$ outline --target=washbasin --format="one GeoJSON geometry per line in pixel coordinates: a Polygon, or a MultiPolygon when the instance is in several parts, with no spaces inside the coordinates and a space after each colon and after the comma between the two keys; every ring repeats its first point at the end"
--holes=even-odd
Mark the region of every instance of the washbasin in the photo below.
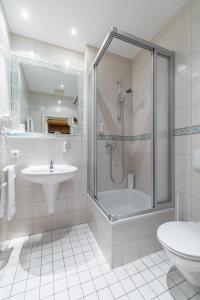
{"type": "Polygon", "coordinates": [[[28,181],[37,184],[41,184],[44,195],[44,199],[46,200],[48,213],[52,215],[55,211],[55,201],[57,197],[59,188],[59,184],[68,180],[74,177],[78,171],[78,167],[71,165],[61,165],[55,164],[51,160],[50,165],[30,166],[26,168],[21,171],[23,177],[28,181]]]}
{"type": "Polygon", "coordinates": [[[63,182],[72,178],[77,174],[78,168],[72,165],[54,165],[53,169],[49,169],[49,165],[43,165],[39,166],[31,166],[22,170],[22,176],[29,181],[33,183],[42,184],[52,184],[59,183],[63,182]]]}

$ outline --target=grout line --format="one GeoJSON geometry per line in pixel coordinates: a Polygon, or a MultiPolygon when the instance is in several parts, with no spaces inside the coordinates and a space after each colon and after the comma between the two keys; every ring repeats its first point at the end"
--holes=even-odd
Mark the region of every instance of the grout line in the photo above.
{"type": "MultiPolygon", "coordinates": [[[[111,290],[111,286],[119,283],[124,293],[123,295],[128,297],[130,292],[137,291],[144,300],[146,299],[140,291],[140,289],[146,286],[150,289],[155,296],[153,299],[157,299],[163,294],[169,292],[176,287],[185,295],[187,299],[191,299],[199,293],[194,289],[194,294],[192,297],[188,297],[184,291],[184,290],[179,287],[182,283],[187,282],[181,275],[181,281],[177,284],[172,278],[173,286],[170,288],[166,289],[165,285],[160,281],[161,278],[169,273],[174,272],[179,275],[179,271],[169,264],[169,260],[163,251],[158,251],[122,266],[114,269],[111,269],[106,262],[104,257],[92,233],[87,225],[82,224],[68,228],[46,232],[41,234],[41,238],[39,240],[39,235],[31,235],[28,240],[25,240],[17,252],[18,260],[17,264],[13,264],[9,265],[9,258],[8,263],[8,267],[16,266],[15,275],[11,284],[5,285],[7,286],[11,285],[11,289],[9,295],[10,297],[15,284],[22,282],[26,280],[26,287],[23,293],[15,294],[25,296],[27,292],[35,289],[39,289],[39,296],[41,297],[40,291],[42,287],[49,284],[53,284],[53,291],[50,297],[54,297],[65,290],[69,297],[69,289],[74,288],[77,286],[81,289],[83,299],[95,293],[99,300],[99,292],[107,288],[112,295],[114,299],[120,298],[122,296],[115,297],[111,290]],[[39,282],[39,286],[31,288],[27,291],[27,281],[31,279],[32,272],[30,270],[35,268],[38,272],[39,282]],[[14,283],[17,273],[22,271],[19,267],[23,268],[23,263],[27,266],[24,269],[28,274],[26,279],[21,280],[14,283]],[[94,291],[92,291],[86,296],[84,296],[82,285],[88,282],[92,282],[94,286],[94,291]],[[56,293],[54,288],[55,282],[63,279],[66,283],[66,288],[63,290],[56,293]],[[126,291],[121,281],[129,279],[134,283],[135,288],[129,292],[126,291]],[[158,295],[149,284],[154,281],[157,282],[165,289],[162,293],[158,295]],[[67,277],[77,274],[79,281],[78,283],[71,287],[68,286],[67,277]],[[106,286],[100,289],[97,289],[94,283],[95,279],[101,277],[106,281],[106,286]],[[114,272],[117,278],[117,282],[109,283],[105,276],[111,272],[114,272]],[[135,275],[140,275],[143,279],[145,283],[138,287],[132,278],[135,275]],[[85,271],[89,273],[91,278],[81,283],[79,273],[85,271]],[[132,274],[126,270],[126,265],[133,266],[135,267],[137,272],[132,274]],[[150,272],[153,278],[149,281],[145,279],[144,274],[141,273],[146,271],[145,270],[150,272]],[[42,286],[42,279],[47,274],[51,274],[52,278],[49,282],[45,282],[42,286]],[[115,271],[116,269],[124,271],[126,275],[125,278],[120,278],[115,271]],[[163,272],[158,276],[151,271],[154,266],[158,268],[163,272]],[[56,271],[63,268],[63,276],[55,279],[56,271]],[[96,277],[92,276],[92,269],[97,267],[100,272],[96,277]],[[51,270],[45,273],[42,273],[43,268],[48,265],[51,266],[51,270]],[[170,268],[168,272],[159,265],[166,263],[170,268]],[[67,271],[70,266],[75,269],[72,274],[67,275],[67,271]],[[67,258],[73,258],[73,264],[67,264],[67,258]],[[72,255],[64,256],[65,251],[69,250],[71,251],[72,255]],[[58,260],[64,264],[59,267],[55,265],[58,260]],[[30,267],[35,260],[36,266],[30,267]],[[137,263],[142,263],[141,269],[137,263]],[[80,255],[81,260],[79,263],[78,259],[80,255]],[[37,265],[37,259],[40,263],[37,265]],[[94,260],[93,264],[89,263],[94,260]],[[49,256],[50,262],[47,258],[49,256]],[[44,260],[45,256],[47,261],[44,260]],[[81,266],[84,266],[82,270],[81,266]]],[[[6,271],[6,266],[3,271],[2,279],[6,271]]],[[[10,256],[11,260],[15,256],[10,256]]]]}

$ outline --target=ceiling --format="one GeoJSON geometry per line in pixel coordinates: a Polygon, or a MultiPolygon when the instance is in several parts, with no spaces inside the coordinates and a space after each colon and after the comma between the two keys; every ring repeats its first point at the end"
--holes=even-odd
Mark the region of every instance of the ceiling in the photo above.
{"type": "Polygon", "coordinates": [[[78,94],[78,86],[77,84],[78,78],[77,74],[73,73],[64,73],[51,70],[41,67],[31,65],[27,64],[21,64],[29,89],[33,92],[37,92],[54,95],[56,89],[63,91],[63,96],[65,96],[70,97],[74,99],[78,94]],[[60,86],[63,85],[62,87],[60,86]]]}
{"type": "MultiPolygon", "coordinates": [[[[122,30],[148,40],[152,39],[161,28],[188,0],[95,0],[6,0],[2,0],[10,28],[12,32],[53,44],[81,52],[83,52],[86,44],[99,48],[101,44],[111,26],[115,26],[122,30]],[[21,17],[22,10],[26,10],[30,17],[26,20],[21,17]],[[70,32],[72,28],[76,28],[77,32],[77,36],[72,36],[70,32]]],[[[113,47],[113,52],[120,51],[113,47]]]]}

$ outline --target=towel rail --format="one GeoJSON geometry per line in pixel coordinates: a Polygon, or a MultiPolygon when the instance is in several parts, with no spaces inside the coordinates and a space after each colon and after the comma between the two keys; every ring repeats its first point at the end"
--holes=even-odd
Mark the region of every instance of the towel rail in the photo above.
{"type": "MultiPolygon", "coordinates": [[[[7,166],[2,170],[4,174],[3,178],[6,178],[6,181],[2,182],[0,185],[0,190],[8,185],[8,181],[7,183],[8,178],[7,173],[6,175],[8,168],[7,170],[8,166],[7,166]]],[[[15,174],[14,178],[16,178],[16,165],[14,165],[15,169],[15,174]]]]}

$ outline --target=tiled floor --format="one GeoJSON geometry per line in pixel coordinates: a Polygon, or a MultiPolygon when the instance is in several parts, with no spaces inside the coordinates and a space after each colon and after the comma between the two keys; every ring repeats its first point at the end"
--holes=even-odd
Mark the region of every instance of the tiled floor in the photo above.
{"type": "Polygon", "coordinates": [[[28,238],[19,239],[11,241],[10,246],[14,248],[10,257],[7,263],[0,271],[0,299],[7,299],[18,300],[25,299],[68,300],[82,299],[89,300],[102,300],[119,299],[124,300],[128,299],[141,300],[159,299],[162,300],[174,299],[179,300],[191,299],[195,300],[200,299],[200,296],[171,264],[162,250],[158,252],[118,268],[111,270],[107,264],[87,224],[81,225],[36,235],[28,238]]]}

